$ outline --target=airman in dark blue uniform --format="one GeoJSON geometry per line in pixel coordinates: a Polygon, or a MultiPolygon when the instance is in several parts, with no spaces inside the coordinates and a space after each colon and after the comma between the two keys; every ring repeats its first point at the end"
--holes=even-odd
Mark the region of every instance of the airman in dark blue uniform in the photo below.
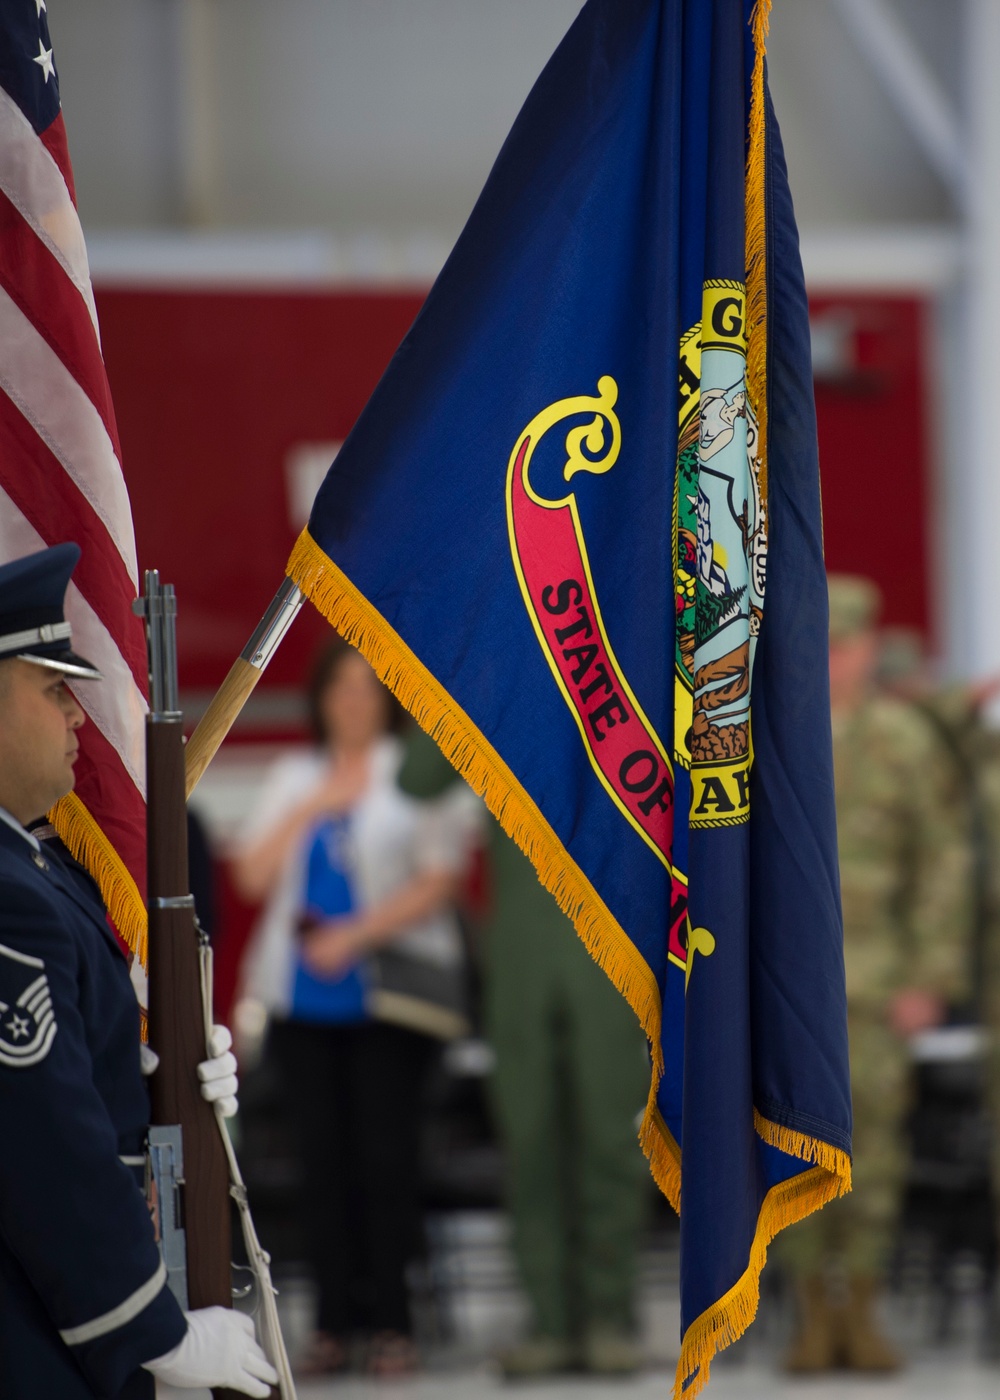
{"type": "Polygon", "coordinates": [[[138,1400],[154,1393],[154,1374],[181,1386],[227,1385],[263,1397],[276,1377],[253,1339],[250,1320],[220,1308],[185,1314],[169,1289],[142,1186],[149,1103],[140,1060],[139,1012],[125,961],[93,891],[27,828],[71,788],[82,712],[66,681],[98,682],[96,669],[73,652],[62,605],[66,586],[80,552],[75,545],[61,545],[0,568],[0,1394],[7,1400],[138,1400]]]}

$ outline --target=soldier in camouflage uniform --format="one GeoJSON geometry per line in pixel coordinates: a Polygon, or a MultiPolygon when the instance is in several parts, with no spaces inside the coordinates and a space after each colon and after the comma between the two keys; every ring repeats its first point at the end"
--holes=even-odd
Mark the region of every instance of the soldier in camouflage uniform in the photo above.
{"type": "MultiPolygon", "coordinates": [[[[962,724],[956,724],[956,735],[975,777],[979,822],[977,849],[977,924],[976,955],[972,958],[974,985],[973,1005],[988,1033],[986,1075],[987,1106],[992,1123],[992,1169],[996,1235],[1000,1240],[1000,732],[983,722],[982,706],[995,698],[1000,687],[995,679],[967,692],[962,724]]],[[[994,1360],[1000,1360],[1000,1280],[995,1280],[992,1314],[987,1325],[987,1354],[994,1360]]]]}
{"type": "Polygon", "coordinates": [[[822,1371],[838,1366],[867,1371],[892,1371],[901,1360],[882,1333],[873,1310],[901,1202],[906,1163],[904,1120],[911,1086],[906,1038],[939,1022],[964,991],[967,950],[962,946],[969,886],[968,847],[953,823],[955,772],[929,722],[914,707],[876,694],[873,683],[878,654],[878,589],[867,579],[833,575],[830,580],[831,699],[854,1119],[853,1194],[833,1202],[786,1233],[784,1256],[798,1283],[801,1321],[786,1363],[792,1371],[822,1371]]]}
{"type": "MultiPolygon", "coordinates": [[[[959,783],[953,819],[966,836],[970,857],[969,914],[969,1013],[988,1032],[985,1082],[986,1108],[992,1123],[993,1209],[1000,1207],[1000,732],[986,720],[985,709],[1000,696],[1000,676],[969,684],[955,683],[939,688],[931,687],[924,673],[922,648],[915,634],[896,631],[883,646],[880,670],[883,684],[897,694],[912,699],[937,730],[952,761],[959,783]]],[[[1000,1360],[1000,1289],[995,1289],[985,1331],[987,1355],[1000,1360]]],[[[1000,1217],[994,1226],[1000,1239],[1000,1217]]]]}
{"type": "MultiPolygon", "coordinates": [[[[987,1103],[992,1125],[992,1170],[996,1236],[1000,1241],[1000,738],[995,731],[988,734],[987,752],[979,772],[984,811],[989,860],[986,873],[987,905],[981,962],[982,982],[977,1001],[989,1037],[986,1080],[987,1103]]],[[[1000,1279],[995,1279],[992,1309],[987,1336],[987,1352],[991,1359],[1000,1361],[1000,1279]]]]}

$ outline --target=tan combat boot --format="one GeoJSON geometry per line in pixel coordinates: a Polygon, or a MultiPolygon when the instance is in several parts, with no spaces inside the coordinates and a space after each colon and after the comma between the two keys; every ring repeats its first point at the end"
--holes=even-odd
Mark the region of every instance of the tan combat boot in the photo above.
{"type": "Polygon", "coordinates": [[[577,1362],[576,1348],[566,1339],[535,1334],[502,1354],[499,1358],[501,1368],[505,1377],[510,1380],[521,1379],[525,1380],[562,1373],[573,1369],[577,1362]]]}
{"type": "Polygon", "coordinates": [[[785,1360],[785,1370],[794,1373],[816,1373],[832,1370],[837,1365],[841,1326],[840,1309],[836,1309],[830,1304],[825,1277],[818,1273],[801,1279],[797,1287],[797,1330],[785,1360]]]}
{"type": "Polygon", "coordinates": [[[883,1333],[877,1315],[875,1305],[879,1290],[879,1282],[874,1276],[851,1276],[848,1281],[848,1294],[845,1329],[843,1339],[845,1367],[852,1370],[886,1374],[900,1370],[904,1361],[883,1333]]]}
{"type": "Polygon", "coordinates": [[[584,1339],[582,1350],[583,1367],[594,1374],[608,1376],[623,1376],[632,1374],[638,1370],[641,1364],[642,1356],[638,1342],[632,1334],[623,1330],[608,1328],[595,1328],[588,1331],[584,1339]]]}

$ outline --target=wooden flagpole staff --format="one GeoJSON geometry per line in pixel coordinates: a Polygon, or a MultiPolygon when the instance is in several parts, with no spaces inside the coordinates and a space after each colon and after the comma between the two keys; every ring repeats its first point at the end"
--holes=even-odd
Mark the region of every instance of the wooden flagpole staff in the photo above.
{"type": "Polygon", "coordinates": [[[297,586],[286,577],[247,644],[235,662],[188,741],[185,752],[186,795],[189,797],[246,703],[270,660],[301,608],[304,598],[297,586]]]}

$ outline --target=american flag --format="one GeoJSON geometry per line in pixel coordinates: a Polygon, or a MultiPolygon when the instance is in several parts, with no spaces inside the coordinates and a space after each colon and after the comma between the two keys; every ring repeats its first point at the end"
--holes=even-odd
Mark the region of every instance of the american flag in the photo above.
{"type": "Polygon", "coordinates": [[[145,1005],[145,808],[144,717],[147,707],[146,655],[141,623],[131,612],[138,576],[132,519],[79,215],[44,0],[0,0],[0,563],[67,539],[79,543],[83,554],[67,593],[67,609],[75,647],[103,672],[103,682],[82,682],[73,689],[89,720],[82,729],[76,789],[50,816],[66,844],[98,880],[114,923],[133,954],[132,977],[141,1004],[145,1005]]]}

